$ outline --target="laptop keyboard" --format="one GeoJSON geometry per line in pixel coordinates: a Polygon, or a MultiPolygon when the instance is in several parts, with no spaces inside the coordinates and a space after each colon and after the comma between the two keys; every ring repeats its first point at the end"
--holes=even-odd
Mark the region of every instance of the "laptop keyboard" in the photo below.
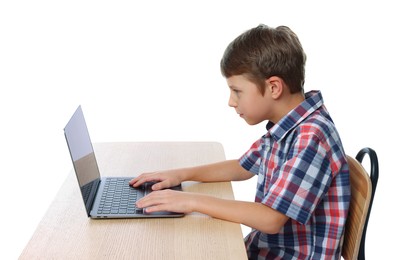
{"type": "Polygon", "coordinates": [[[143,197],[144,191],[139,189],[135,189],[129,186],[129,179],[113,178],[107,178],[105,181],[104,190],[101,197],[100,204],[98,210],[98,214],[139,214],[143,213],[142,209],[138,209],[135,204],[137,200],[143,197]]]}

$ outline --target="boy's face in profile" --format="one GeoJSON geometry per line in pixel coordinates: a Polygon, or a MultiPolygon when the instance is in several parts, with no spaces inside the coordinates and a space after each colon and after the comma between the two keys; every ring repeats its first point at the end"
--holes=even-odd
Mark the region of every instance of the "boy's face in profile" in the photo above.
{"type": "Polygon", "coordinates": [[[250,125],[255,125],[271,118],[273,100],[270,95],[266,88],[264,96],[262,95],[256,84],[249,80],[243,75],[234,75],[226,79],[227,83],[230,89],[230,96],[228,104],[231,107],[235,108],[236,112],[250,125]]]}

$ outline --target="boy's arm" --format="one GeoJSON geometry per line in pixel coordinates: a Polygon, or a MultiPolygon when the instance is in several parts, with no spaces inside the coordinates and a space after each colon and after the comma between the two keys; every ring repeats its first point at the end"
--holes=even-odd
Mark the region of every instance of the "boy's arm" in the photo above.
{"type": "Polygon", "coordinates": [[[278,233],[289,218],[287,216],[267,206],[260,203],[229,200],[221,199],[209,196],[204,196],[195,202],[195,211],[197,211],[212,216],[212,217],[229,221],[242,224],[258,230],[264,233],[273,234],[278,233]]]}
{"type": "Polygon", "coordinates": [[[137,187],[146,182],[159,182],[151,187],[154,190],[159,190],[175,186],[184,181],[214,182],[229,181],[234,181],[245,180],[253,177],[253,174],[242,168],[238,160],[228,160],[220,162],[201,166],[185,168],[149,173],[145,173],[131,180],[130,185],[137,187]]]}
{"type": "Polygon", "coordinates": [[[238,160],[228,160],[220,162],[201,166],[191,168],[184,172],[183,177],[184,177],[184,181],[188,180],[192,181],[207,182],[236,181],[239,181],[248,179],[254,176],[253,174],[245,170],[240,164],[238,160]]]}
{"type": "Polygon", "coordinates": [[[287,216],[267,206],[260,203],[239,201],[222,199],[206,195],[168,190],[164,190],[151,193],[136,203],[139,208],[145,208],[148,213],[159,211],[170,211],[187,213],[198,212],[217,218],[246,225],[266,233],[271,234],[279,232],[288,219],[287,216]]]}
{"type": "Polygon", "coordinates": [[[146,208],[147,212],[165,211],[180,212],[184,213],[199,212],[217,218],[246,225],[266,233],[277,233],[289,218],[285,215],[262,204],[253,202],[246,202],[221,199],[206,195],[168,190],[161,190],[181,183],[188,180],[204,182],[233,181],[243,180],[251,178],[254,175],[242,168],[238,160],[229,160],[221,162],[202,166],[159,172],[142,174],[131,181],[131,185],[138,186],[145,182],[152,181],[160,181],[152,187],[156,191],[151,193],[137,202],[137,206],[141,208],[146,208]]]}

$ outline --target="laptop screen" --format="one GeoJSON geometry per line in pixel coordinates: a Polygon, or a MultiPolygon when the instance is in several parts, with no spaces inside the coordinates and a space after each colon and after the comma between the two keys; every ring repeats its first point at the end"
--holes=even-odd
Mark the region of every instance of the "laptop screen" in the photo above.
{"type": "Polygon", "coordinates": [[[81,106],[79,106],[64,129],[64,132],[75,171],[81,191],[88,215],[89,215],[90,211],[100,179],[100,174],[94,152],[81,106]]]}

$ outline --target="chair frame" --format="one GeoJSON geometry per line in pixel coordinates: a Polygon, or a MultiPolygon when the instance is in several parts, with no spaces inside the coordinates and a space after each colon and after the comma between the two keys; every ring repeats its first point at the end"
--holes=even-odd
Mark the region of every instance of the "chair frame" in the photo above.
{"type": "Polygon", "coordinates": [[[363,161],[364,157],[366,154],[369,156],[370,162],[370,174],[371,184],[372,188],[370,201],[368,211],[366,218],[360,245],[358,257],[359,260],[364,260],[365,258],[365,243],[367,228],[371,210],[372,208],[374,197],[377,185],[379,176],[379,169],[378,158],[376,152],[372,149],[367,147],[362,149],[361,149],[356,156],[356,158],[361,164],[363,161]]]}

